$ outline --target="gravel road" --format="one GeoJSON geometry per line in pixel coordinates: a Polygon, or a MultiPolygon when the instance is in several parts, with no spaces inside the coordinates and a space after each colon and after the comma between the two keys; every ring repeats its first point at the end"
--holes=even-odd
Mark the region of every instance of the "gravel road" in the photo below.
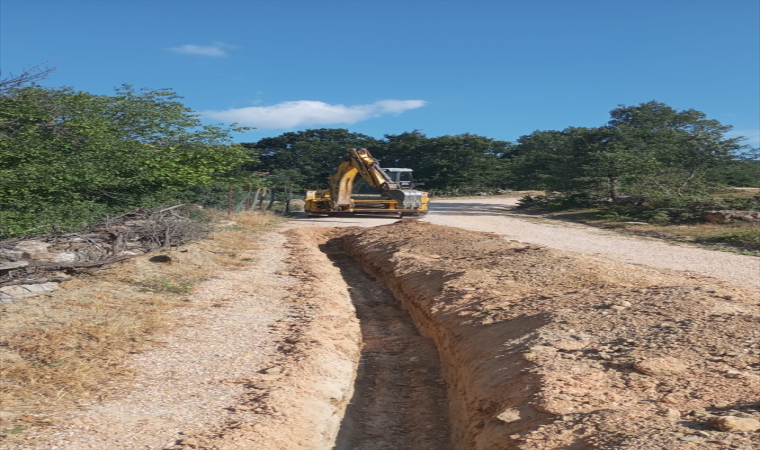
{"type": "MultiPolygon", "coordinates": [[[[423,220],[436,224],[496,233],[507,238],[557,249],[568,251],[640,265],[696,273],[709,276],[736,286],[760,293],[760,258],[704,249],[683,244],[674,244],[651,238],[629,236],[584,225],[515,214],[513,208],[518,198],[489,198],[438,200],[431,202],[431,212],[423,220]]],[[[370,227],[394,222],[389,218],[349,217],[307,218],[295,220],[294,226],[359,226],[370,227]]]]}

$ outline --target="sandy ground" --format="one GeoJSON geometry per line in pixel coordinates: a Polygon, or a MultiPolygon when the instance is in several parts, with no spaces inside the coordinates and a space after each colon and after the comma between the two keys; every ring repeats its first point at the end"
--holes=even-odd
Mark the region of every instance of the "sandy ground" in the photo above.
{"type": "Polygon", "coordinates": [[[198,302],[207,302],[210,314],[193,318],[193,327],[175,331],[164,348],[137,357],[132,364],[146,369],[113,400],[83,407],[50,427],[15,437],[2,448],[38,450],[75,450],[91,448],[148,449],[457,449],[750,449],[760,447],[760,259],[615,234],[585,226],[511,215],[507,208],[515,199],[486,198],[437,201],[427,218],[398,222],[388,218],[297,218],[266,238],[267,249],[251,255],[251,266],[221,275],[198,288],[198,302]],[[215,307],[223,295],[225,308],[215,307]]]}

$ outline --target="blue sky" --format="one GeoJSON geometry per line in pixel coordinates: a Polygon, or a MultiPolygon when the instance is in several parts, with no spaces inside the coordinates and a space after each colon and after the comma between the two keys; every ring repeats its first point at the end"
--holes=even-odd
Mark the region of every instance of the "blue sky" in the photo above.
{"type": "Polygon", "coordinates": [[[0,65],[4,76],[44,63],[57,71],[41,84],[52,87],[68,86],[95,94],[112,94],[113,88],[126,83],[139,88],[172,88],[210,124],[235,122],[259,128],[235,137],[241,143],[308,128],[342,128],[376,137],[419,129],[429,137],[469,133],[510,141],[537,130],[560,130],[570,126],[601,126],[609,119],[609,112],[619,104],[634,105],[656,99],[680,110],[694,108],[733,128],[754,146],[760,145],[760,8],[758,0],[353,0],[331,1],[71,0],[0,0],[0,65]]]}

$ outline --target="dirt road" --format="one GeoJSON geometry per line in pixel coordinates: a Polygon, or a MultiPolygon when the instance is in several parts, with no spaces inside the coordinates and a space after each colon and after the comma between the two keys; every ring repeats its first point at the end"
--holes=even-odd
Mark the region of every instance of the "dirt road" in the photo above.
{"type": "MultiPolygon", "coordinates": [[[[432,223],[478,231],[492,232],[519,241],[582,254],[645,266],[693,272],[709,276],[728,283],[760,292],[760,258],[702,249],[693,246],[672,244],[667,242],[649,238],[624,236],[618,233],[584,225],[522,215],[513,212],[518,198],[480,198],[437,200],[431,203],[431,212],[421,220],[432,223]]],[[[346,217],[317,218],[303,218],[294,221],[295,226],[353,226],[370,227],[393,222],[391,218],[346,217]]]]}
{"type": "Polygon", "coordinates": [[[167,450],[302,450],[493,449],[546,450],[558,448],[648,450],[752,449],[760,446],[760,346],[758,294],[760,290],[760,259],[637,237],[627,237],[586,226],[517,215],[510,209],[516,199],[485,198],[435,201],[430,215],[418,220],[362,217],[297,218],[263,238],[263,249],[244,254],[251,264],[203,283],[192,293],[197,318],[190,327],[177,329],[163,347],[135,358],[145,366],[122,397],[81,409],[55,425],[23,436],[6,447],[15,450],[77,450],[103,448],[167,450]]]}

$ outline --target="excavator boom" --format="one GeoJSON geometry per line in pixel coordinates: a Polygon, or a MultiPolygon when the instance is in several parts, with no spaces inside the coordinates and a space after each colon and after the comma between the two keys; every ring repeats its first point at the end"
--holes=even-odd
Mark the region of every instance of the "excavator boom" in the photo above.
{"type": "MultiPolygon", "coordinates": [[[[427,212],[427,193],[413,189],[411,182],[405,185],[393,179],[379,164],[366,149],[348,148],[346,156],[332,175],[328,178],[329,189],[325,191],[307,191],[306,202],[306,213],[375,212],[386,212],[409,213],[420,215],[427,212]],[[382,197],[380,201],[360,199],[352,194],[354,182],[358,174],[382,197]]],[[[404,171],[410,173],[411,169],[388,169],[404,171]]]]}

